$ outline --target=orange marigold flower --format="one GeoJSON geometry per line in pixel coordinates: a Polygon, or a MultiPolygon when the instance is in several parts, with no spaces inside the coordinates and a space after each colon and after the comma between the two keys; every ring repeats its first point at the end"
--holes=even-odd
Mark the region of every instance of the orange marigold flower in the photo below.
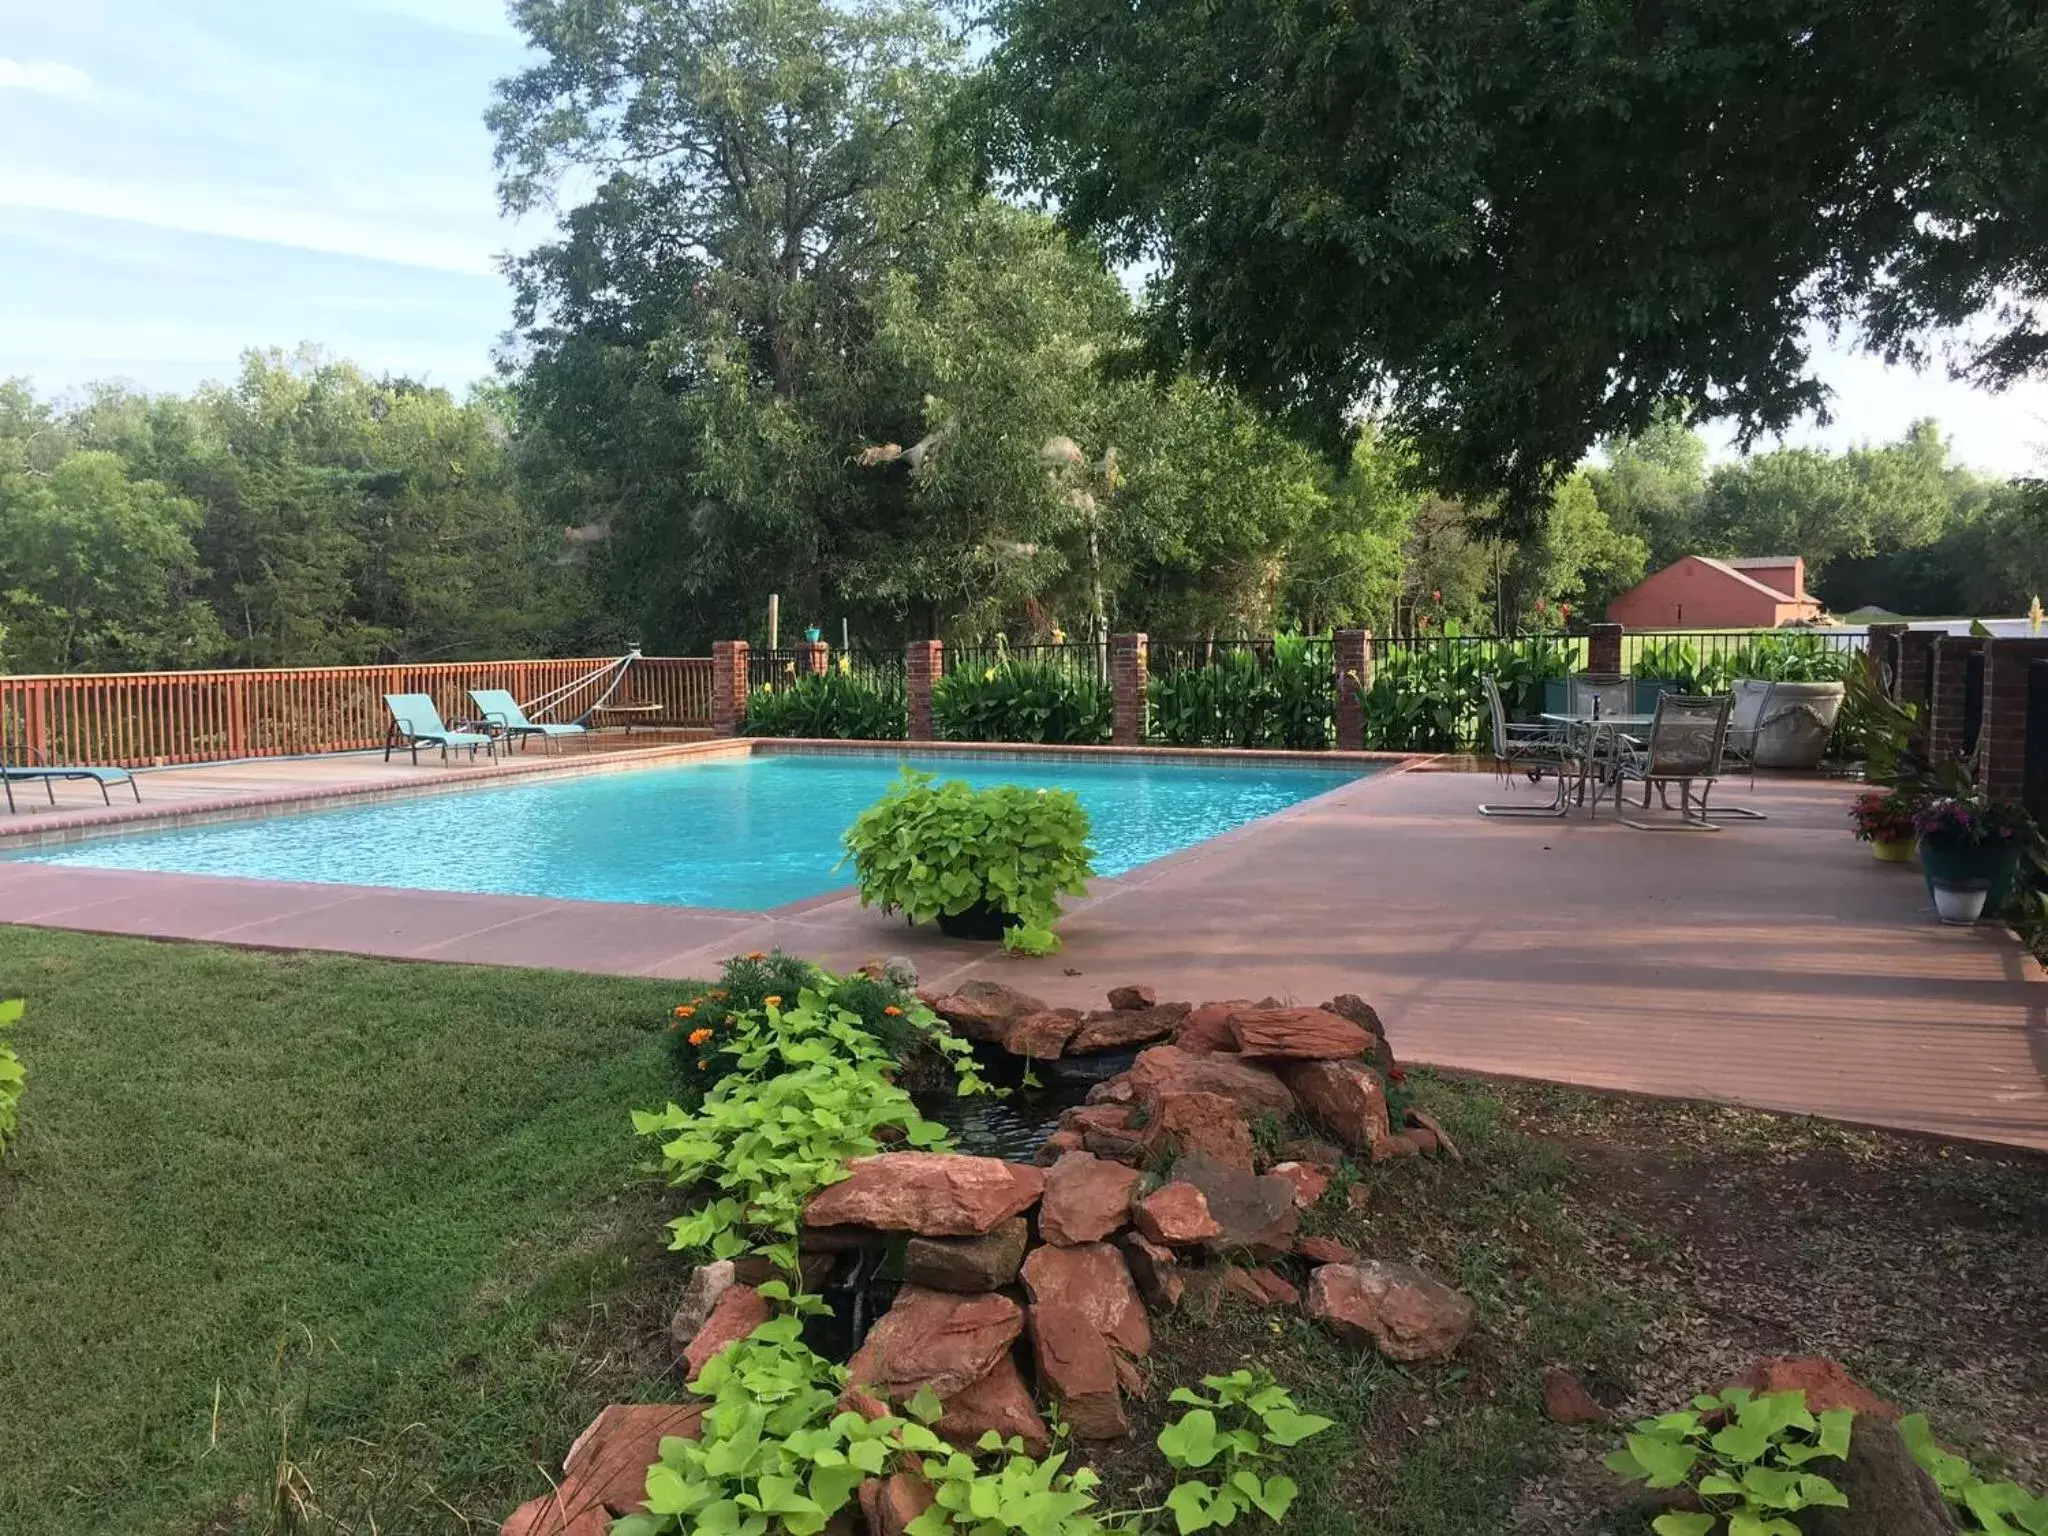
{"type": "Polygon", "coordinates": [[[681,1019],[688,1019],[694,1015],[695,1008],[691,1006],[682,1006],[675,1010],[677,1017],[681,1019]]]}
{"type": "Polygon", "coordinates": [[[782,997],[779,995],[768,995],[764,1000],[764,1005],[772,1007],[781,1005],[782,997]]]}
{"type": "Polygon", "coordinates": [[[700,1046],[710,1039],[713,1033],[707,1028],[700,1028],[688,1034],[688,1042],[694,1046],[700,1046]]]}
{"type": "Polygon", "coordinates": [[[887,1005],[883,1011],[886,1016],[893,1017],[900,1016],[902,1012],[900,1007],[893,1005],[887,1005]]]}
{"type": "Polygon", "coordinates": [[[710,998],[717,1000],[723,1000],[727,998],[729,994],[725,989],[715,989],[707,994],[710,998]]]}
{"type": "Polygon", "coordinates": [[[755,951],[748,954],[745,958],[751,961],[758,961],[763,960],[767,957],[765,952],[755,951]]]}

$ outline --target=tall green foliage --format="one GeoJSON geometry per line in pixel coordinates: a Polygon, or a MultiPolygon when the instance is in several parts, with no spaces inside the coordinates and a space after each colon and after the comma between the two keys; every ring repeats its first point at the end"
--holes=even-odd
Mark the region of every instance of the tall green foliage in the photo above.
{"type": "Polygon", "coordinates": [[[6,1036],[23,1018],[25,1005],[21,999],[0,1000],[0,1154],[4,1154],[18,1127],[18,1106],[26,1076],[26,1071],[6,1036]]]}
{"type": "Polygon", "coordinates": [[[1176,667],[1151,677],[1148,687],[1150,714],[1149,738],[1168,745],[1252,748],[1317,749],[1331,746],[1334,729],[1335,685],[1328,647],[1296,634],[1273,635],[1269,647],[1224,647],[1201,664],[1176,667]]]}
{"type": "Polygon", "coordinates": [[[954,668],[932,685],[933,726],[941,740],[1080,745],[1106,744],[1112,736],[1113,704],[1109,689],[1093,676],[1052,663],[1004,656],[977,671],[972,666],[954,668]]]}
{"type": "Polygon", "coordinates": [[[872,676],[833,671],[820,675],[805,675],[754,689],[749,695],[745,727],[747,733],[755,736],[856,740],[903,740],[907,731],[905,688],[900,673],[872,676]]]}

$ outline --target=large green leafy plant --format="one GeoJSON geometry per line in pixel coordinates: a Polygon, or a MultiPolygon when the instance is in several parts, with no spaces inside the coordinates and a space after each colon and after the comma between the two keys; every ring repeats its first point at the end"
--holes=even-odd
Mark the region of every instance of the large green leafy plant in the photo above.
{"type": "Polygon", "coordinates": [[[1150,738],[1169,745],[1299,749],[1326,749],[1332,741],[1335,688],[1327,647],[1298,634],[1275,634],[1267,647],[1230,647],[1197,664],[1161,670],[1149,681],[1150,738]]]}
{"type": "Polygon", "coordinates": [[[935,1054],[945,1056],[959,1045],[908,987],[862,974],[841,977],[779,950],[728,958],[717,983],[694,991],[672,1011],[667,1036],[676,1067],[685,1083],[704,1091],[729,1072],[753,1046],[771,997],[778,1005],[811,990],[832,1007],[852,1013],[889,1058],[900,1064],[935,1054]]]}
{"type": "Polygon", "coordinates": [[[907,733],[905,693],[901,674],[886,673],[873,677],[832,670],[822,674],[807,674],[755,689],[748,698],[746,732],[753,736],[859,740],[902,740],[907,733]]]}
{"type": "Polygon", "coordinates": [[[1898,1421],[1899,1432],[1918,1465],[1936,1482],[1946,1500],[1955,1508],[1966,1530],[1988,1532],[1995,1536],[2048,1536],[2048,1497],[2035,1497],[2010,1480],[1993,1483],[1979,1477],[1967,1459],[1945,1450],[1935,1441],[1925,1415],[1911,1414],[1898,1421]]]}
{"type": "Polygon", "coordinates": [[[935,782],[932,775],[909,770],[882,799],[862,813],[845,836],[862,902],[904,912],[913,922],[985,908],[1001,913],[1037,939],[1049,935],[1059,915],[1059,896],[1084,894],[1086,879],[1093,873],[1088,816],[1071,792],[1004,785],[977,790],[964,781],[935,782]]]}
{"type": "Polygon", "coordinates": [[[5,1032],[13,1028],[23,1016],[26,1004],[20,999],[0,1000],[0,1153],[4,1153],[18,1126],[18,1105],[27,1071],[6,1039],[5,1032]]]}
{"type": "MultiPolygon", "coordinates": [[[[661,1164],[670,1181],[700,1196],[694,1209],[670,1222],[672,1249],[723,1259],[757,1249],[788,1274],[797,1271],[797,1239],[803,1207],[816,1191],[844,1177],[847,1160],[879,1151],[883,1129],[909,1147],[943,1146],[944,1128],[919,1116],[910,1095],[891,1080],[897,1061],[856,1014],[819,991],[806,990],[792,1000],[774,999],[741,1018],[723,1047],[732,1065],[694,1111],[672,1103],[660,1112],[634,1111],[636,1132],[661,1138],[661,1164]]],[[[985,1092],[986,1084],[973,1072],[967,1044],[935,1031],[959,1070],[958,1093],[985,1092]]]]}
{"type": "Polygon", "coordinates": [[[1289,1448],[1331,1427],[1333,1420],[1300,1411],[1287,1391],[1263,1370],[1241,1369],[1228,1375],[1204,1377],[1207,1394],[1179,1387],[1169,1396],[1172,1403],[1191,1405],[1190,1411],[1161,1431],[1156,1443],[1175,1471],[1190,1474],[1177,1481],[1164,1502],[1182,1536],[1196,1531],[1231,1526],[1243,1514],[1256,1509],[1277,1524],[1283,1520],[1298,1494],[1297,1484],[1282,1472],[1263,1477],[1257,1468],[1279,1449],[1289,1448]]]}
{"type": "Polygon", "coordinates": [[[1811,1507],[1848,1505],[1845,1495],[1812,1463],[1838,1461],[1847,1456],[1854,1411],[1843,1407],[1815,1415],[1807,1409],[1803,1390],[1758,1394],[1745,1387],[1729,1387],[1717,1395],[1695,1396],[1691,1408],[1637,1422],[1622,1448],[1604,1459],[1609,1469],[1656,1490],[1691,1489],[1703,1508],[1662,1514],[1651,1523],[1658,1536],[1704,1536],[1725,1529],[1727,1536],[1801,1536],[1790,1516],[1811,1507]]]}
{"type": "Polygon", "coordinates": [[[1022,660],[1004,655],[986,667],[961,666],[933,682],[931,703],[934,728],[941,740],[1093,745],[1107,743],[1112,736],[1113,708],[1109,690],[1095,677],[1043,662],[1022,660]]]}

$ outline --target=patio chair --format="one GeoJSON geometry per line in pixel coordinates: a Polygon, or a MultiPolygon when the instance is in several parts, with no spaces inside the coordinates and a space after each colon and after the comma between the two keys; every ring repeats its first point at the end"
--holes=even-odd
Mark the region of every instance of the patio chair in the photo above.
{"type": "Polygon", "coordinates": [[[1567,678],[1568,713],[1592,714],[1597,700],[1602,716],[1622,716],[1635,713],[1635,686],[1629,678],[1608,674],[1575,673],[1567,678]]]}
{"type": "Polygon", "coordinates": [[[17,812],[13,788],[15,782],[43,782],[50,805],[55,805],[54,785],[58,780],[94,782],[101,790],[104,804],[111,806],[109,785],[125,783],[130,787],[136,802],[140,803],[139,787],[131,773],[123,768],[50,763],[42,752],[38,751],[33,754],[42,761],[30,764],[9,764],[0,758],[0,782],[10,814],[17,812]]]}
{"type": "Polygon", "coordinates": [[[1674,783],[1680,788],[1679,823],[1653,823],[1622,817],[1623,824],[1641,830],[1720,831],[1709,815],[1707,800],[1722,770],[1732,697],[1701,697],[1667,694],[1660,699],[1645,750],[1625,755],[1616,766],[1618,806],[1628,783],[1641,783],[1644,789],[1643,806],[1647,811],[1653,789],[1663,796],[1674,783]]]}
{"type": "Polygon", "coordinates": [[[1518,769],[1533,782],[1539,782],[1546,768],[1556,774],[1557,793],[1549,805],[1479,805],[1479,814],[1506,819],[1563,817],[1569,813],[1571,777],[1583,767],[1566,737],[1551,725],[1509,722],[1495,677],[1487,675],[1482,678],[1490,716],[1492,747],[1496,769],[1505,784],[1518,769]]]}
{"type": "Polygon", "coordinates": [[[537,736],[552,744],[561,737],[587,735],[587,728],[581,724],[531,721],[509,691],[501,689],[470,689],[469,693],[481,721],[498,734],[517,740],[537,736]]]}
{"type": "MultiPolygon", "coordinates": [[[[1756,751],[1763,724],[1768,717],[1775,685],[1771,681],[1744,679],[1733,683],[1733,703],[1725,751],[1726,760],[1732,767],[1746,770],[1751,789],[1755,786],[1756,751]]],[[[1745,807],[1726,805],[1714,808],[1712,815],[1717,819],[1767,820],[1765,814],[1745,807]]]]}
{"type": "Polygon", "coordinates": [[[388,694],[383,697],[392,718],[384,748],[384,759],[387,763],[395,746],[405,746],[410,749],[413,764],[417,766],[419,746],[440,746],[442,759],[447,761],[449,747],[468,747],[472,760],[480,747],[486,749],[491,757],[496,757],[496,738],[486,734],[452,730],[444,724],[431,697],[424,694],[388,694]]]}

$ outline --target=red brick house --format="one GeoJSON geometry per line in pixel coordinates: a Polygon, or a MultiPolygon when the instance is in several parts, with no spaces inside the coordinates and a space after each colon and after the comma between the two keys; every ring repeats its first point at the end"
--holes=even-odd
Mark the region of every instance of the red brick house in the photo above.
{"type": "Polygon", "coordinates": [[[1803,557],[1793,556],[1725,560],[1689,555],[1649,577],[1615,599],[1607,609],[1607,620],[1639,630],[1769,628],[1818,618],[1821,602],[1805,593],[1803,557]]]}

